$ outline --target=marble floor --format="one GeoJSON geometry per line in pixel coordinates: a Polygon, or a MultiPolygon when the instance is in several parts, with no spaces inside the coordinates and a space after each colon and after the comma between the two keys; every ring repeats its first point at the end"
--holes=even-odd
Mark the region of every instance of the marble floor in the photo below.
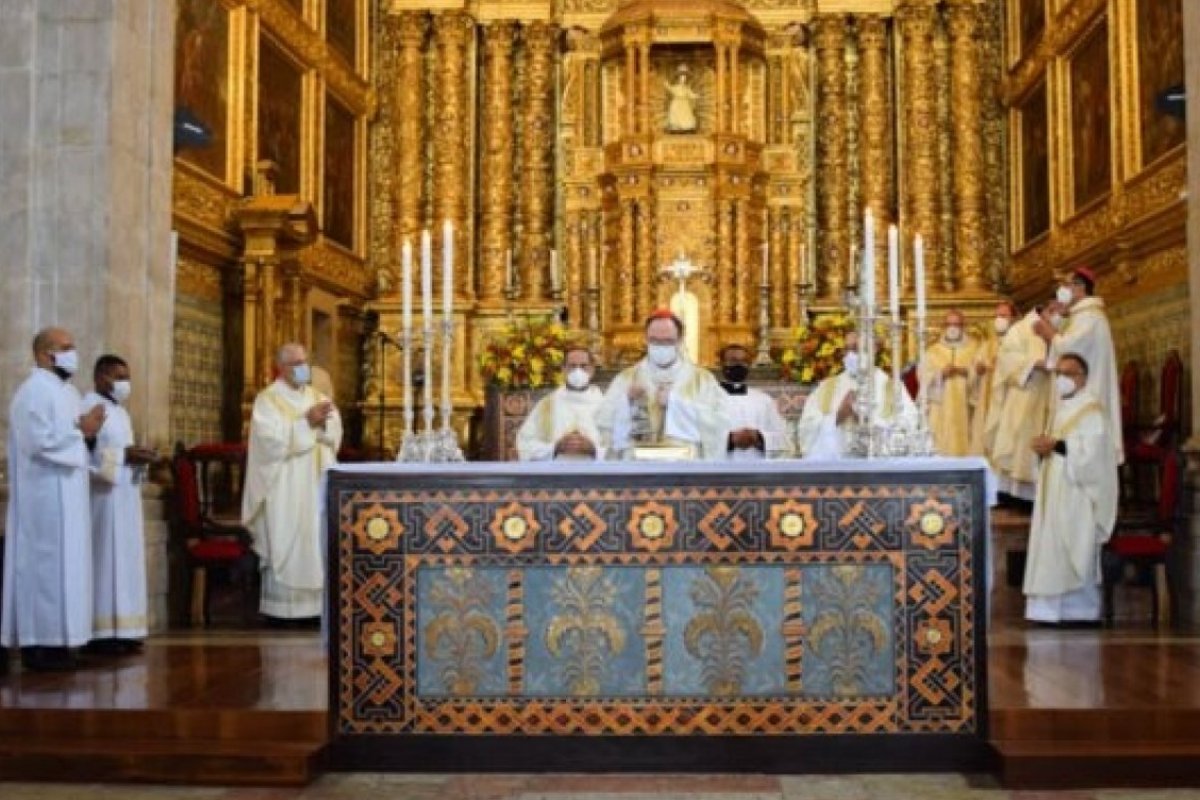
{"type": "Polygon", "coordinates": [[[0,782],[0,796],[6,800],[73,800],[83,797],[140,800],[280,800],[299,797],[308,800],[586,800],[673,800],[680,797],[702,800],[969,800],[1180,800],[1200,797],[1200,789],[1112,789],[1053,791],[1013,791],[999,788],[991,776],[947,775],[786,776],[730,775],[695,776],[691,775],[620,776],[606,775],[459,775],[403,775],[349,774],[325,776],[304,789],[272,789],[81,784],[28,784],[0,782]]]}

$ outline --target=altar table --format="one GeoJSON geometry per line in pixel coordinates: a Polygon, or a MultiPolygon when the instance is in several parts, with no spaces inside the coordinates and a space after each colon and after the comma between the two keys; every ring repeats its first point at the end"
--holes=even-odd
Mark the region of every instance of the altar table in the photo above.
{"type": "Polygon", "coordinates": [[[977,769],[986,759],[985,551],[992,488],[985,463],[977,459],[912,459],[806,463],[569,464],[347,465],[332,469],[328,478],[331,722],[330,763],[336,768],[438,770],[697,770],[782,771],[977,769]]]}

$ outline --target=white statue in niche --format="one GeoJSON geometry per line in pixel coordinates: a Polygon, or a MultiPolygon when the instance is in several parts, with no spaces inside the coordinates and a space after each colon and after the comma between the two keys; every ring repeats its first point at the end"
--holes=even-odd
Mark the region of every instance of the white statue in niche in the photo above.
{"type": "Polygon", "coordinates": [[[695,112],[695,104],[699,94],[691,87],[688,67],[682,63],[676,70],[675,82],[666,84],[666,89],[669,99],[666,118],[666,131],[672,133],[688,133],[695,132],[697,128],[697,122],[695,112]]]}

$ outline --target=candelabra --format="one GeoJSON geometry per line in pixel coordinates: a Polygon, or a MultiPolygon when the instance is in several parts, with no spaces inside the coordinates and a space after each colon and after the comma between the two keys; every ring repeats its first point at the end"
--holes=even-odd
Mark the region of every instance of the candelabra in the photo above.
{"type": "MultiPolygon", "coordinates": [[[[442,400],[440,409],[441,427],[435,429],[435,411],[431,392],[426,392],[422,410],[423,429],[419,432],[414,430],[415,415],[411,400],[411,377],[405,388],[404,437],[396,461],[412,463],[438,463],[461,462],[465,459],[451,424],[453,408],[450,396],[450,367],[454,334],[454,322],[451,316],[440,321],[437,326],[441,328],[440,342],[442,346],[442,400]]],[[[432,381],[432,354],[439,341],[432,322],[422,327],[421,341],[423,354],[423,383],[432,381]]],[[[407,365],[415,336],[409,331],[402,334],[407,365]]]]}

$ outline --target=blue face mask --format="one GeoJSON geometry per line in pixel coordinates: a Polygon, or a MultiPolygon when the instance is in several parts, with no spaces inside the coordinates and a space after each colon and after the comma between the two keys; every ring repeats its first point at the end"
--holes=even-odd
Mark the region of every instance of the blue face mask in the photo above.
{"type": "Polygon", "coordinates": [[[311,367],[307,364],[299,364],[292,367],[291,371],[293,382],[301,386],[308,385],[311,381],[311,367]]]}

